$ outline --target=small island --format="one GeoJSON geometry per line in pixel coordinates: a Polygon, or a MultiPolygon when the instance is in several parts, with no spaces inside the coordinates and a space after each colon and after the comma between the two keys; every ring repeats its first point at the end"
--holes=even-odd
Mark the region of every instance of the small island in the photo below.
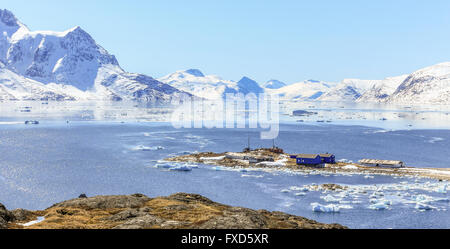
{"type": "Polygon", "coordinates": [[[304,171],[308,172],[315,171],[333,173],[377,174],[386,175],[403,176],[420,177],[436,179],[442,181],[450,181],[450,168],[430,168],[408,167],[375,167],[362,164],[345,162],[321,163],[313,166],[303,165],[299,165],[296,156],[284,153],[282,149],[274,147],[275,148],[262,148],[251,150],[247,148],[242,152],[226,152],[222,153],[206,152],[196,153],[168,158],[164,161],[204,164],[206,165],[237,168],[259,168],[277,170],[281,170],[304,171]]]}

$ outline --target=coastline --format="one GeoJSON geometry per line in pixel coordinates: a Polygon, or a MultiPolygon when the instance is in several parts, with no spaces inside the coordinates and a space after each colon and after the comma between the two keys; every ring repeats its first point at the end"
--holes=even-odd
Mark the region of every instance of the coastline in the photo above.
{"type": "MultiPolygon", "coordinates": [[[[286,170],[297,172],[309,173],[314,172],[352,174],[388,175],[397,176],[418,177],[434,179],[442,181],[450,181],[450,168],[421,168],[415,167],[393,168],[369,167],[354,163],[345,163],[339,162],[335,164],[325,164],[324,168],[314,167],[297,166],[295,159],[290,158],[288,154],[279,154],[268,152],[265,150],[254,150],[258,156],[268,156],[273,157],[274,162],[249,163],[248,161],[239,159],[233,159],[228,155],[234,155],[238,156],[247,155],[246,153],[228,152],[221,153],[205,152],[173,157],[165,159],[164,161],[171,162],[193,163],[239,169],[256,169],[281,171],[286,170]]],[[[249,154],[254,156],[254,153],[249,154]]]]}

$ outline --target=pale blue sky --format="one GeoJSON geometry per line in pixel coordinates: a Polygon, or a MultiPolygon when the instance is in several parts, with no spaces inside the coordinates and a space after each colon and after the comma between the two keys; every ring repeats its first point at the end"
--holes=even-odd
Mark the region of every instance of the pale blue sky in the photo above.
{"type": "Polygon", "coordinates": [[[217,74],[226,79],[238,80],[245,75],[262,83],[272,78],[291,83],[307,79],[339,81],[345,78],[379,79],[411,72],[423,67],[450,60],[450,0],[419,1],[411,0],[389,0],[363,1],[359,0],[279,1],[248,0],[244,1],[180,0],[150,1],[140,0],[79,0],[75,1],[45,0],[36,1],[24,0],[2,1],[0,7],[9,9],[32,30],[49,30],[62,31],[78,25],[90,33],[97,42],[117,57],[122,67],[127,71],[142,73],[157,77],[182,69],[197,68],[208,74],[217,74]]]}

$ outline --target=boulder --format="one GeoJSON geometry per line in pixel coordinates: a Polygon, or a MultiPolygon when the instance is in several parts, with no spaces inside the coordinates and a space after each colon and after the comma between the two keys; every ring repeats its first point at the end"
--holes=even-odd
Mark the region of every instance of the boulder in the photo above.
{"type": "Polygon", "coordinates": [[[14,217],[14,221],[19,222],[28,221],[32,219],[33,219],[34,216],[32,212],[24,209],[16,209],[11,211],[14,217]]]}
{"type": "Polygon", "coordinates": [[[0,203],[0,229],[7,229],[7,226],[8,222],[14,221],[14,215],[9,211],[8,211],[4,205],[0,203]]]}

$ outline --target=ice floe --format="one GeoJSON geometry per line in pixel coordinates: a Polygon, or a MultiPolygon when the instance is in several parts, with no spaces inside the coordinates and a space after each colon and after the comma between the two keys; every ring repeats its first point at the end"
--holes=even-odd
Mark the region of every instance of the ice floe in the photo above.
{"type": "Polygon", "coordinates": [[[311,203],[312,209],[313,212],[330,213],[335,213],[340,212],[341,208],[340,206],[332,204],[327,205],[323,205],[319,203],[311,203]]]}
{"type": "Polygon", "coordinates": [[[188,166],[184,165],[180,166],[178,166],[168,169],[171,171],[183,171],[185,172],[192,171],[192,168],[188,166]]]}
{"type": "Polygon", "coordinates": [[[390,209],[390,206],[384,203],[380,202],[379,203],[375,203],[369,206],[370,209],[377,210],[385,210],[390,209]]]}
{"type": "Polygon", "coordinates": [[[151,151],[164,150],[165,148],[161,146],[155,146],[151,147],[142,145],[138,145],[132,148],[133,151],[151,151]]]}
{"type": "Polygon", "coordinates": [[[245,177],[256,178],[262,178],[265,176],[261,175],[254,175],[242,174],[241,177],[245,177]]]}

